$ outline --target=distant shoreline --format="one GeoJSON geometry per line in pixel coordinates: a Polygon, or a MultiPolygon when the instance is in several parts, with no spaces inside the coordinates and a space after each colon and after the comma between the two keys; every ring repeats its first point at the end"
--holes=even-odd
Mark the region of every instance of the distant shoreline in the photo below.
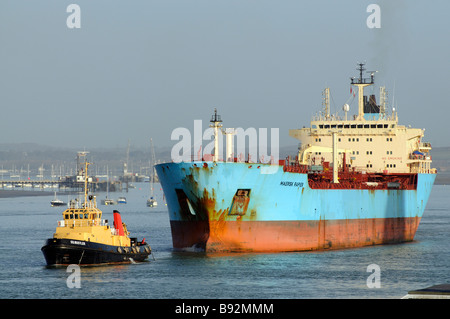
{"type": "Polygon", "coordinates": [[[19,190],[0,190],[0,198],[12,198],[17,197],[36,196],[50,196],[54,195],[54,193],[45,191],[37,191],[19,190]]]}
{"type": "MultiPolygon", "coordinates": [[[[19,190],[8,190],[0,189],[0,198],[9,198],[33,196],[50,196],[54,195],[54,192],[46,191],[41,191],[19,190]]],[[[439,173],[434,184],[435,185],[450,185],[450,174],[445,174],[439,175],[439,173]]]]}

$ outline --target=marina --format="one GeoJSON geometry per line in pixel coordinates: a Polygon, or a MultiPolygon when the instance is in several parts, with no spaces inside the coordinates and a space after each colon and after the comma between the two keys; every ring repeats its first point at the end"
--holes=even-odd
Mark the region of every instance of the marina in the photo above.
{"type": "MultiPolygon", "coordinates": [[[[79,191],[83,189],[84,185],[82,164],[90,152],[84,151],[77,152],[76,162],[71,163],[74,167],[75,173],[71,175],[63,175],[55,176],[52,171],[51,177],[42,175],[43,167],[39,168],[40,174],[34,178],[27,177],[25,180],[22,176],[26,175],[30,175],[30,168],[26,169],[25,174],[16,174],[14,169],[10,171],[2,170],[2,177],[0,180],[0,190],[9,190],[13,189],[20,190],[38,190],[51,189],[63,192],[79,191]],[[9,179],[3,176],[9,174],[9,179]]],[[[138,181],[142,182],[146,176],[128,171],[126,163],[124,167],[121,175],[114,179],[110,179],[110,175],[106,167],[106,175],[96,174],[89,175],[89,184],[92,191],[109,191],[113,192],[127,190],[134,187],[132,183],[138,181]]]]}

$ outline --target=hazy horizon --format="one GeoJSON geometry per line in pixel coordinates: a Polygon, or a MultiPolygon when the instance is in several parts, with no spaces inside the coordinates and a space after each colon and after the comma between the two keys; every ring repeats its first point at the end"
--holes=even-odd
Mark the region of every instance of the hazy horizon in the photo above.
{"type": "Polygon", "coordinates": [[[366,62],[366,69],[376,71],[374,93],[378,96],[378,86],[386,86],[390,108],[394,103],[399,115],[399,124],[426,129],[424,140],[436,147],[448,147],[448,110],[444,106],[444,97],[450,81],[445,71],[450,70],[449,13],[450,2],[442,0],[428,1],[389,1],[325,0],[309,2],[256,0],[202,1],[99,1],[77,0],[73,1],[45,0],[41,1],[5,0],[0,3],[0,102],[2,110],[2,124],[0,128],[0,143],[29,143],[70,148],[127,147],[128,142],[135,147],[150,148],[150,137],[156,147],[171,147],[178,141],[171,141],[171,132],[178,127],[193,129],[194,120],[202,120],[205,130],[216,107],[225,127],[279,128],[280,147],[296,145],[297,141],[290,137],[287,130],[307,126],[312,116],[322,109],[322,91],[326,86],[331,88],[331,113],[339,112],[345,102],[350,104],[350,114],[357,113],[357,102],[350,98],[350,77],[357,76],[356,62],[366,62]],[[70,14],[65,11],[72,2],[81,7],[81,28],[69,29],[65,21],[70,14]],[[368,28],[366,21],[370,14],[365,10],[373,2],[381,7],[381,28],[368,28]]]}

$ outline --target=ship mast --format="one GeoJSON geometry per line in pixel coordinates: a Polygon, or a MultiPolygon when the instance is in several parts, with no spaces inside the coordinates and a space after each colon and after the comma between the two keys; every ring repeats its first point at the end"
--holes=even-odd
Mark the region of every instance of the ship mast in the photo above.
{"type": "Polygon", "coordinates": [[[365,120],[364,117],[364,87],[375,84],[374,83],[374,72],[371,72],[371,76],[369,80],[369,78],[363,78],[363,73],[366,69],[364,67],[364,63],[358,63],[359,67],[356,69],[360,71],[360,75],[359,79],[355,79],[353,76],[351,79],[351,84],[357,86],[358,88],[358,113],[357,120],[365,120]]]}
{"type": "Polygon", "coordinates": [[[219,135],[218,137],[219,132],[219,128],[222,127],[221,121],[222,123],[221,116],[217,114],[217,109],[215,108],[214,114],[211,119],[210,122],[211,122],[210,127],[215,129],[214,130],[214,162],[217,162],[219,159],[219,135]]]}

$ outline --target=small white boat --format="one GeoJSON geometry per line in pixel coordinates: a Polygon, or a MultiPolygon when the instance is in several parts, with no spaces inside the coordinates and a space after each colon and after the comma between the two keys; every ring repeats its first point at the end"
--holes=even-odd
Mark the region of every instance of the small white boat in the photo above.
{"type": "Polygon", "coordinates": [[[65,202],[61,200],[56,197],[56,191],[55,194],[55,198],[51,201],[51,205],[52,207],[65,206],[68,204],[66,203],[65,202]]]}
{"type": "Polygon", "coordinates": [[[157,206],[157,202],[154,198],[154,179],[155,173],[154,166],[156,163],[155,154],[154,150],[153,143],[152,139],[150,139],[151,144],[152,160],[152,164],[150,165],[151,169],[150,184],[150,197],[147,201],[147,207],[155,207],[157,206]]]}
{"type": "Polygon", "coordinates": [[[152,196],[151,198],[147,200],[147,207],[155,207],[157,206],[157,202],[152,196]]]}
{"type": "Polygon", "coordinates": [[[104,205],[116,205],[116,203],[113,199],[109,199],[108,198],[101,200],[101,204],[104,205]]]}

